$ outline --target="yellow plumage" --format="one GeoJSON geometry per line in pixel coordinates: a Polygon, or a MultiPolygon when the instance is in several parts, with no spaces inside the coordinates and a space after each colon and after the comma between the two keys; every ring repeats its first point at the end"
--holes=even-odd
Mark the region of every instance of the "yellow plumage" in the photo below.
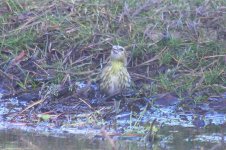
{"type": "Polygon", "coordinates": [[[100,78],[101,78],[100,89],[104,94],[109,95],[113,95],[119,93],[121,93],[124,89],[129,87],[130,85],[131,79],[126,67],[127,63],[126,53],[124,48],[120,46],[113,46],[110,57],[110,60],[104,69],[102,70],[100,78]]]}

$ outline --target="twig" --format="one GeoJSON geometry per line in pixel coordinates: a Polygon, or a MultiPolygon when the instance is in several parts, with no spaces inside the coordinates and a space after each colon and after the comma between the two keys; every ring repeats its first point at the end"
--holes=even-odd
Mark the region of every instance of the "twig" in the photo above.
{"type": "Polygon", "coordinates": [[[148,11],[146,10],[150,9],[151,6],[157,3],[160,3],[162,1],[160,0],[158,1],[150,0],[146,2],[145,3],[135,10],[136,11],[132,14],[132,18],[133,17],[139,14],[144,11],[148,11]]]}
{"type": "Polygon", "coordinates": [[[148,80],[152,80],[157,81],[155,79],[148,77],[145,76],[140,74],[134,73],[131,74],[132,77],[136,77],[148,80]]]}
{"type": "Polygon", "coordinates": [[[45,99],[41,99],[37,101],[28,106],[20,112],[18,113],[14,116],[13,116],[11,120],[18,116],[19,115],[20,115],[27,110],[35,106],[36,105],[37,105],[45,101],[45,99]]]}
{"type": "Polygon", "coordinates": [[[205,59],[218,57],[226,57],[226,53],[225,55],[219,55],[207,56],[206,56],[201,59],[205,59]]]}
{"type": "Polygon", "coordinates": [[[94,110],[91,105],[86,102],[86,101],[81,98],[78,99],[80,100],[87,105],[90,109],[94,110]]]}
{"type": "Polygon", "coordinates": [[[151,59],[142,63],[135,66],[135,67],[139,67],[147,64],[154,61],[159,59],[161,54],[166,50],[169,48],[165,47],[164,47],[159,54],[155,56],[151,59]]]}
{"type": "Polygon", "coordinates": [[[114,141],[113,140],[108,134],[104,127],[101,129],[101,133],[103,137],[105,137],[110,144],[112,148],[112,150],[116,150],[116,146],[114,141]]]}
{"type": "Polygon", "coordinates": [[[4,77],[10,79],[8,80],[12,80],[21,81],[15,76],[10,74],[9,76],[8,74],[4,72],[0,69],[0,75],[4,77]]]}

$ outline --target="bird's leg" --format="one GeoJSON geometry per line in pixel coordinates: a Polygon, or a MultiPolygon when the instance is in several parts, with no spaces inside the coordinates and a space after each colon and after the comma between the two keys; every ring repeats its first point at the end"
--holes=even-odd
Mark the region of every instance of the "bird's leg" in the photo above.
{"type": "Polygon", "coordinates": [[[121,95],[116,95],[114,98],[114,105],[116,114],[118,114],[121,110],[120,109],[121,97],[122,99],[121,95]]]}
{"type": "Polygon", "coordinates": [[[118,114],[120,111],[120,100],[115,100],[114,98],[114,105],[116,114],[118,114]]]}

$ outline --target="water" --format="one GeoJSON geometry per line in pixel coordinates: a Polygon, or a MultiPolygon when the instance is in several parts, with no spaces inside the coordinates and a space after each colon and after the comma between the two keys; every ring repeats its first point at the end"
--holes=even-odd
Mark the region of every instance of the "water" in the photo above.
{"type": "MultiPolygon", "coordinates": [[[[37,133],[31,133],[25,132],[18,130],[4,130],[0,131],[0,149],[3,150],[110,150],[112,149],[110,145],[107,141],[103,141],[99,139],[95,139],[87,136],[81,135],[75,135],[57,136],[41,135],[37,133]]],[[[129,142],[123,141],[125,142],[118,141],[116,145],[117,145],[117,149],[127,149],[134,150],[139,148],[136,142],[129,142]]]]}
{"type": "MultiPolygon", "coordinates": [[[[21,130],[15,129],[7,129],[5,130],[0,130],[0,149],[3,150],[92,150],[112,150],[111,146],[107,140],[104,140],[98,136],[80,134],[72,135],[74,134],[54,135],[46,134],[34,132],[26,132],[21,130]]],[[[211,134],[203,133],[203,131],[195,131],[192,129],[178,127],[174,127],[168,128],[162,128],[161,138],[153,143],[149,149],[159,149],[186,150],[209,149],[216,147],[219,150],[224,149],[226,145],[222,143],[223,139],[225,144],[226,136],[222,137],[222,134],[211,134]]],[[[134,138],[129,138],[125,136],[121,136],[115,141],[116,149],[121,150],[140,150],[147,149],[147,144],[143,141],[141,137],[134,138]]]]}

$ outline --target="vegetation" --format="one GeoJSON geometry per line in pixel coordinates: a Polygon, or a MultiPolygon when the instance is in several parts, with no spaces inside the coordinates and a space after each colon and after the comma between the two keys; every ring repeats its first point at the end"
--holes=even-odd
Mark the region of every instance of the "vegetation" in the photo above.
{"type": "Polygon", "coordinates": [[[120,45],[125,47],[129,53],[129,60],[128,69],[134,82],[140,82],[143,84],[136,84],[146,93],[150,93],[148,96],[158,93],[172,92],[181,97],[187,96],[194,97],[199,96],[195,101],[200,101],[205,100],[206,95],[219,94],[226,90],[226,72],[225,68],[226,62],[226,2],[222,0],[209,1],[203,0],[188,1],[178,0],[161,1],[149,0],[144,1],[130,0],[89,0],[81,1],[67,0],[63,1],[53,0],[2,0],[0,4],[0,75],[5,88],[9,89],[13,94],[16,91],[23,91],[34,90],[39,88],[43,95],[49,94],[44,90],[57,92],[59,85],[66,85],[72,90],[76,88],[76,83],[82,81],[90,82],[95,80],[102,66],[106,64],[110,51],[112,45],[120,45]]]}

